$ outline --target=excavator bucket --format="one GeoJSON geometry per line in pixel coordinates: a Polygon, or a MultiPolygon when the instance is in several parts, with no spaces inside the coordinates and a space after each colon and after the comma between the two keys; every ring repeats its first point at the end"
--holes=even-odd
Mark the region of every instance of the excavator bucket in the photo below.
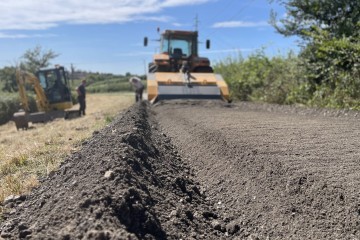
{"type": "Polygon", "coordinates": [[[228,102],[231,102],[229,95],[228,87],[221,75],[212,73],[192,73],[170,72],[156,72],[147,74],[147,89],[148,99],[152,104],[160,100],[179,99],[221,99],[228,102]]]}

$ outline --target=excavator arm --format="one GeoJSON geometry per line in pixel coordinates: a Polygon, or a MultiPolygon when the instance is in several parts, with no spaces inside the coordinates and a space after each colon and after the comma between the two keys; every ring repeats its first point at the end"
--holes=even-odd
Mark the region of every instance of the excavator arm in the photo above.
{"type": "Polygon", "coordinates": [[[25,80],[26,79],[22,78],[20,70],[16,70],[16,80],[18,88],[21,104],[22,108],[27,112],[31,111],[30,110],[29,107],[29,103],[28,98],[26,94],[25,84],[25,80]]]}
{"type": "Polygon", "coordinates": [[[45,92],[41,85],[39,80],[34,74],[17,69],[16,74],[16,79],[19,90],[20,99],[22,104],[22,106],[26,112],[30,112],[29,106],[29,102],[26,93],[25,83],[29,83],[29,84],[33,85],[36,94],[36,98],[37,106],[39,111],[48,111],[50,108],[45,92]]]}

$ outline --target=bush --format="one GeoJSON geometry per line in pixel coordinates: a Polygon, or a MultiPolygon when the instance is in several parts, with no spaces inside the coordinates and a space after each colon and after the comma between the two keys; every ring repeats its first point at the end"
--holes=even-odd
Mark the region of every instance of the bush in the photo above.
{"type": "Polygon", "coordinates": [[[71,92],[72,104],[74,105],[78,103],[77,94],[77,92],[73,91],[71,92]]]}
{"type": "Polygon", "coordinates": [[[0,97],[0,124],[3,124],[9,121],[12,117],[15,112],[17,112],[19,107],[18,100],[15,96],[16,95],[6,95],[0,97]]]}
{"type": "MultiPolygon", "coordinates": [[[[116,75],[108,74],[91,74],[86,77],[87,85],[85,90],[89,93],[98,93],[115,92],[128,91],[132,91],[132,88],[129,82],[129,76],[116,75]]],[[[77,86],[81,84],[81,80],[79,79],[73,81],[73,87],[75,90],[77,86]]],[[[143,76],[139,78],[144,78],[144,76],[143,76]]]]}
{"type": "Polygon", "coordinates": [[[234,98],[244,101],[259,101],[282,104],[293,104],[297,103],[310,106],[321,107],[355,109],[360,110],[360,66],[360,47],[359,43],[350,43],[348,39],[343,39],[340,41],[337,40],[326,42],[314,48],[309,47],[303,50],[300,56],[296,56],[294,53],[290,52],[285,56],[281,56],[267,57],[262,50],[257,51],[245,59],[240,55],[238,58],[229,58],[215,65],[214,70],[222,75],[227,82],[230,88],[231,94],[234,98]],[[331,52],[334,58],[327,57],[322,60],[317,56],[316,61],[309,61],[309,55],[323,53],[324,51],[331,52]],[[352,57],[343,57],[352,55],[352,57]]]}
{"type": "Polygon", "coordinates": [[[127,91],[131,91],[132,89],[130,84],[128,82],[110,81],[104,81],[106,82],[101,82],[95,83],[90,85],[86,88],[87,92],[91,93],[95,93],[114,92],[127,91]]]}
{"type": "Polygon", "coordinates": [[[360,42],[358,37],[346,37],[344,36],[336,38],[328,32],[320,29],[317,29],[309,35],[314,39],[312,43],[307,45],[300,54],[306,68],[308,83],[314,85],[312,89],[312,96],[309,102],[312,105],[323,107],[340,108],[346,108],[359,109],[360,101],[360,93],[358,90],[360,86],[360,42]]]}
{"type": "MultiPolygon", "coordinates": [[[[4,124],[12,119],[14,113],[19,111],[21,107],[19,96],[16,94],[7,94],[3,93],[0,97],[0,124],[4,124]]],[[[31,112],[35,112],[37,111],[36,102],[35,98],[32,96],[28,96],[30,110],[31,112]]]]}
{"type": "Polygon", "coordinates": [[[266,56],[263,50],[258,50],[245,59],[240,55],[238,58],[229,58],[224,61],[217,64],[214,67],[215,72],[222,74],[222,75],[229,85],[233,97],[243,101],[250,101],[248,100],[260,101],[283,104],[290,103],[289,100],[290,93],[298,86],[301,79],[301,68],[299,68],[299,59],[294,53],[290,52],[285,56],[277,56],[270,58],[266,56]]]}

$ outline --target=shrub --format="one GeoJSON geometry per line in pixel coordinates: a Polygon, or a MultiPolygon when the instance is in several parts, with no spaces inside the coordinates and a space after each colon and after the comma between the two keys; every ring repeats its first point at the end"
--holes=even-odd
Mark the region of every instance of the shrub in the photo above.
{"type": "Polygon", "coordinates": [[[321,107],[355,109],[360,110],[360,67],[359,61],[360,45],[357,43],[351,43],[347,38],[340,41],[336,40],[326,42],[314,49],[308,47],[298,56],[291,52],[284,56],[279,55],[270,58],[264,54],[263,49],[251,54],[246,60],[241,56],[234,58],[229,58],[215,65],[214,70],[222,75],[229,85],[232,97],[244,101],[262,101],[271,103],[286,104],[293,104],[298,103],[310,106],[321,107]],[[319,54],[326,50],[337,56],[332,59],[326,58],[322,61],[318,60],[313,62],[309,61],[309,55],[314,54],[319,54]],[[351,56],[347,58],[345,56],[351,56]]]}
{"type": "Polygon", "coordinates": [[[3,124],[7,122],[12,119],[13,114],[19,110],[19,106],[17,97],[14,95],[7,94],[0,97],[0,124],[3,124]]]}
{"type": "Polygon", "coordinates": [[[125,91],[130,91],[131,89],[131,87],[129,83],[127,82],[121,81],[102,81],[104,82],[99,82],[92,84],[87,87],[87,92],[92,93],[116,92],[125,91]]]}
{"type": "MultiPolygon", "coordinates": [[[[20,107],[20,100],[18,95],[16,94],[2,94],[0,97],[0,124],[3,124],[11,120],[15,112],[19,111],[20,107]]],[[[32,112],[37,111],[35,98],[31,96],[28,96],[30,109],[32,112]]]]}
{"type": "Polygon", "coordinates": [[[286,103],[290,103],[289,100],[290,93],[297,87],[301,78],[301,69],[298,68],[299,62],[298,58],[293,52],[289,52],[286,56],[275,56],[271,58],[267,57],[263,49],[255,52],[245,59],[240,55],[238,58],[229,58],[224,61],[219,63],[214,66],[214,70],[222,75],[229,85],[233,97],[243,101],[247,101],[251,100],[282,104],[286,103]]]}

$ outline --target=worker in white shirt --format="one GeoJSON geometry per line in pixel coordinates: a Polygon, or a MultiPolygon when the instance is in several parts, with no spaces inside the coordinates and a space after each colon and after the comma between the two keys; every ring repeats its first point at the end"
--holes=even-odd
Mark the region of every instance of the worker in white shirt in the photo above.
{"type": "Polygon", "coordinates": [[[130,82],[132,86],[135,91],[136,102],[141,101],[142,99],[142,98],[144,87],[143,83],[142,83],[140,78],[136,77],[132,77],[129,79],[129,83],[130,82]]]}

